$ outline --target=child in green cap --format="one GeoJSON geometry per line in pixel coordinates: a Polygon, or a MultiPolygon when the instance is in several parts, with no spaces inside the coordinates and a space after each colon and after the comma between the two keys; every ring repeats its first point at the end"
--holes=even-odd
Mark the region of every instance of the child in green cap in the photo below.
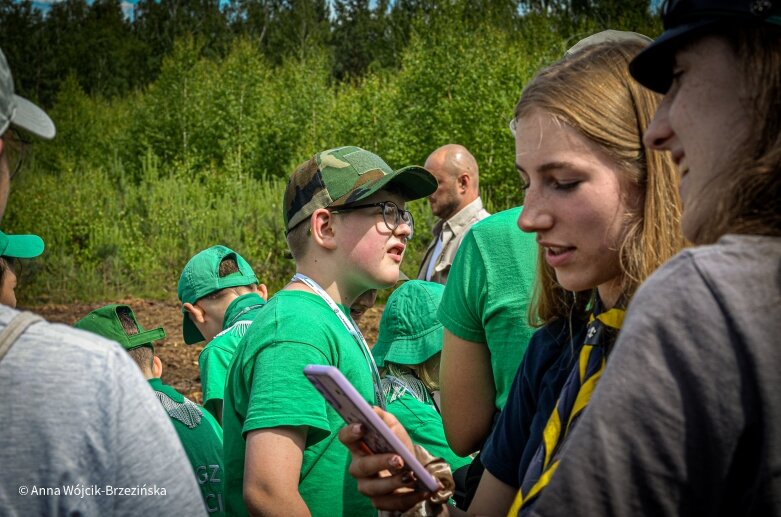
{"type": "Polygon", "coordinates": [[[126,305],[108,305],[90,312],[87,316],[75,323],[74,327],[94,333],[117,342],[123,347],[138,365],[170,419],[195,472],[208,512],[215,515],[224,515],[223,487],[222,430],[214,418],[202,408],[179,393],[172,387],[163,383],[160,377],[163,369],[160,359],[154,353],[153,341],[165,338],[165,331],[161,328],[146,330],[139,324],[131,308],[126,305]]]}
{"type": "Polygon", "coordinates": [[[303,375],[304,366],[315,364],[337,366],[370,404],[383,404],[379,375],[362,335],[348,313],[357,297],[368,290],[389,287],[396,283],[407,240],[413,233],[413,220],[404,203],[428,196],[437,188],[436,180],[424,168],[409,167],[394,171],[379,156],[356,147],[343,147],[321,152],[299,166],[291,176],[282,201],[285,234],[298,271],[289,284],[268,302],[238,346],[226,383],[224,417],[227,511],[233,515],[372,515],[374,511],[369,500],[358,493],[355,481],[348,475],[349,453],[335,438],[344,421],[331,409],[303,375]]]}
{"type": "Polygon", "coordinates": [[[190,259],[183,269],[178,286],[178,296],[182,306],[183,320],[182,327],[185,344],[192,344],[205,341],[206,345],[199,356],[199,363],[204,407],[222,424],[223,395],[229,365],[239,342],[269,296],[265,284],[260,284],[251,266],[243,257],[226,246],[216,245],[199,252],[190,259]]]}
{"type": "Polygon", "coordinates": [[[15,264],[16,259],[26,259],[38,257],[44,251],[44,242],[38,235],[8,235],[0,230],[0,304],[15,308],[17,304],[15,289],[17,285],[17,278],[15,264]]]}
{"type": "Polygon", "coordinates": [[[437,312],[445,287],[441,284],[419,280],[409,280],[394,291],[389,298],[380,321],[378,340],[372,351],[376,363],[381,369],[383,390],[385,397],[387,411],[395,415],[408,431],[414,443],[423,445],[430,454],[445,459],[454,471],[471,463],[471,458],[459,456],[451,450],[446,440],[441,416],[433,393],[439,390],[439,369],[443,338],[443,326],[437,317],[437,312]]]}

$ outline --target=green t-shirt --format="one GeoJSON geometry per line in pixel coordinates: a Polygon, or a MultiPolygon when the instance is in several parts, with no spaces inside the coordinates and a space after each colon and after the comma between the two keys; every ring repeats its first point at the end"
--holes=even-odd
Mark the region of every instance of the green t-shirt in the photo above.
{"type": "Polygon", "coordinates": [[[471,463],[471,457],[461,457],[451,450],[446,440],[443,427],[441,416],[433,405],[422,401],[407,392],[397,397],[386,397],[387,405],[387,410],[395,416],[408,432],[413,442],[425,448],[431,455],[442,458],[451,466],[451,470],[454,471],[463,466],[471,463]]]}
{"type": "Polygon", "coordinates": [[[223,331],[207,344],[199,356],[199,366],[201,378],[203,397],[203,405],[214,417],[219,417],[217,403],[222,401],[229,366],[239,342],[265,302],[257,293],[250,293],[241,296],[232,301],[224,315],[223,331]]]}
{"type": "Polygon", "coordinates": [[[225,503],[223,495],[223,435],[221,427],[210,413],[183,396],[172,387],[165,384],[158,377],[148,380],[169,417],[179,437],[185,451],[192,465],[208,511],[210,515],[225,515],[225,503]]]}
{"type": "Polygon", "coordinates": [[[464,340],[488,344],[496,392],[495,403],[498,411],[504,407],[512,382],[534,331],[528,324],[528,305],[532,295],[535,275],[537,251],[536,235],[523,232],[517,227],[517,220],[521,212],[521,206],[492,215],[475,224],[462,242],[450,272],[437,316],[449,332],[464,340]]]}
{"type": "MultiPolygon", "coordinates": [[[[337,366],[367,401],[375,405],[372,378],[366,358],[354,339],[331,309],[318,295],[302,291],[279,291],[264,307],[240,343],[230,367],[226,386],[223,415],[224,419],[227,509],[230,515],[246,515],[242,492],[247,431],[284,426],[308,426],[298,491],[314,516],[339,515],[353,516],[376,515],[375,511],[368,499],[358,493],[355,479],[347,473],[350,460],[349,452],[337,439],[336,434],[345,425],[342,419],[325,401],[303,374],[304,367],[310,364],[337,366]]],[[[344,313],[349,314],[347,308],[339,306],[344,313]]]]}

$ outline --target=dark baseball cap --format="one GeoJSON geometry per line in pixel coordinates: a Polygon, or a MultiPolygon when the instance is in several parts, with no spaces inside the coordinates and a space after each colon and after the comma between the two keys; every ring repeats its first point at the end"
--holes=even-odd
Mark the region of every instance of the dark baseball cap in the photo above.
{"type": "Polygon", "coordinates": [[[781,0],[666,0],[662,7],[664,31],[654,42],[636,56],[629,66],[631,75],[644,86],[659,93],[666,93],[672,83],[672,72],[675,52],[692,37],[718,25],[733,26],[737,24],[752,24],[771,23],[781,25],[781,0]]]}
{"type": "Polygon", "coordinates": [[[349,205],[367,198],[385,187],[392,186],[399,189],[407,202],[429,196],[437,189],[437,181],[424,167],[408,166],[395,171],[378,155],[355,146],[346,146],[332,149],[318,153],[309,160],[299,165],[289,179],[283,200],[283,215],[286,233],[292,229],[311,215],[317,209],[349,205]]]}

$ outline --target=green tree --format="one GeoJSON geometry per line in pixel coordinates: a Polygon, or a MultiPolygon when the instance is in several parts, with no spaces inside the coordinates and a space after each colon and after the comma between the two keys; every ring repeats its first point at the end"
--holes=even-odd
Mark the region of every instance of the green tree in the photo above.
{"type": "Polygon", "coordinates": [[[29,0],[19,2],[12,0],[0,0],[0,33],[2,37],[1,46],[14,76],[16,90],[21,94],[38,100],[50,92],[42,90],[47,82],[45,78],[41,76],[42,71],[41,64],[44,57],[41,38],[43,21],[40,11],[34,8],[29,0]]]}
{"type": "Polygon", "coordinates": [[[659,28],[657,19],[651,12],[651,2],[647,0],[520,0],[522,11],[557,17],[563,23],[572,22],[573,26],[581,25],[587,20],[594,23],[600,29],[617,28],[642,32],[657,32],[659,28]]]}
{"type": "Polygon", "coordinates": [[[144,69],[147,80],[155,79],[161,68],[163,59],[172,52],[177,39],[189,35],[201,42],[201,51],[206,55],[216,57],[224,55],[233,40],[227,14],[220,6],[220,0],[139,0],[134,9],[133,29],[137,37],[148,47],[144,69]]]}
{"type": "Polygon", "coordinates": [[[244,37],[256,43],[271,63],[280,64],[287,58],[293,57],[303,59],[319,51],[327,42],[330,35],[327,0],[238,0],[233,17],[235,30],[244,37]]]}
{"type": "Polygon", "coordinates": [[[387,46],[386,32],[385,27],[387,2],[379,1],[373,10],[370,6],[370,0],[335,0],[331,43],[334,54],[333,76],[337,79],[362,76],[373,62],[378,61],[378,56],[387,46]]]}

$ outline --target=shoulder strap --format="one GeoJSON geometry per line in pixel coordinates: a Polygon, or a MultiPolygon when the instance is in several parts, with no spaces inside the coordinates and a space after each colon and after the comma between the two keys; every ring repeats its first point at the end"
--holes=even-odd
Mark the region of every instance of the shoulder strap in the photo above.
{"type": "Polygon", "coordinates": [[[0,362],[2,360],[22,333],[32,324],[42,320],[43,318],[30,312],[21,312],[14,317],[9,323],[0,333],[0,362]]]}

